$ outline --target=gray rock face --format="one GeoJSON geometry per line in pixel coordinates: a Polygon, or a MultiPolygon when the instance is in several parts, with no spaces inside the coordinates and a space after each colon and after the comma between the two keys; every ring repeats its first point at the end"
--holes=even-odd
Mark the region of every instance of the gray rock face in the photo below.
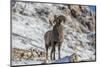
{"type": "MultiPolygon", "coordinates": [[[[61,58],[68,56],[70,56],[74,53],[75,53],[79,56],[78,60],[81,61],[94,61],[96,56],[95,55],[95,45],[96,47],[95,40],[96,35],[95,26],[96,22],[95,15],[96,17],[95,12],[91,11],[88,6],[74,5],[68,5],[56,4],[40,3],[22,2],[15,2],[17,3],[12,3],[12,49],[15,48],[26,50],[29,50],[31,48],[35,50],[38,50],[45,53],[45,48],[44,35],[48,30],[52,30],[52,27],[54,27],[50,24],[49,19],[52,22],[54,19],[54,15],[64,15],[66,18],[67,19],[65,23],[63,23],[64,29],[64,40],[61,47],[61,58]]],[[[44,63],[46,61],[45,59],[41,61],[40,57],[39,56],[36,60],[33,56],[33,60],[30,60],[32,59],[17,61],[19,60],[12,60],[12,65],[18,65],[33,64],[32,62],[34,62],[34,64],[40,64],[44,63]]],[[[56,51],[56,55],[58,55],[57,49],[56,51]]],[[[50,61],[49,63],[53,62],[54,61],[48,60],[50,61]]],[[[49,53],[51,50],[52,49],[49,49],[49,53]]]]}

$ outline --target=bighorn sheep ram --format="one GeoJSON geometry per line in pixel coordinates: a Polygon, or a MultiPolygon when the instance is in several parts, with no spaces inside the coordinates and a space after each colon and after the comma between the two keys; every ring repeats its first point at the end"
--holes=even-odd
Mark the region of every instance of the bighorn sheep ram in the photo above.
{"type": "Polygon", "coordinates": [[[65,22],[66,19],[65,16],[61,15],[58,16],[54,15],[54,19],[53,23],[55,23],[54,27],[53,25],[53,30],[50,30],[45,33],[44,38],[45,42],[46,54],[46,58],[48,61],[48,48],[51,47],[52,49],[50,54],[51,60],[55,60],[55,49],[57,45],[58,47],[58,57],[60,60],[60,51],[62,43],[64,39],[63,27],[64,26],[60,23],[65,22]]]}

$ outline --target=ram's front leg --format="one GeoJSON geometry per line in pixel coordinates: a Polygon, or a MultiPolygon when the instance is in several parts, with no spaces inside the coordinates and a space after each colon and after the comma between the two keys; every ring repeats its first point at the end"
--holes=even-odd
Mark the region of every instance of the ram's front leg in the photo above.
{"type": "Polygon", "coordinates": [[[51,55],[50,53],[51,60],[55,60],[55,46],[53,42],[51,45],[51,55]]]}
{"type": "Polygon", "coordinates": [[[48,47],[46,45],[46,60],[48,60],[48,47]]]}
{"type": "Polygon", "coordinates": [[[61,53],[60,54],[61,48],[61,43],[58,43],[58,59],[62,58],[60,57],[61,53]]]}
{"type": "Polygon", "coordinates": [[[53,60],[52,58],[53,52],[53,48],[51,48],[50,59],[53,60]]]}
{"type": "Polygon", "coordinates": [[[53,54],[54,52],[53,60],[55,60],[55,45],[54,47],[54,51],[53,54]]]}
{"type": "Polygon", "coordinates": [[[55,60],[55,44],[54,42],[52,46],[53,56],[53,60],[55,60]]]}

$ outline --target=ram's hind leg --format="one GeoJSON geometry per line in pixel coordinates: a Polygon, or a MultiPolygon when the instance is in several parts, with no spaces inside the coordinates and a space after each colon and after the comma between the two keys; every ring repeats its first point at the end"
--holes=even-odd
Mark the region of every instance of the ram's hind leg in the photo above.
{"type": "Polygon", "coordinates": [[[54,43],[50,43],[51,47],[50,59],[53,60],[53,49],[52,44],[54,43]]]}

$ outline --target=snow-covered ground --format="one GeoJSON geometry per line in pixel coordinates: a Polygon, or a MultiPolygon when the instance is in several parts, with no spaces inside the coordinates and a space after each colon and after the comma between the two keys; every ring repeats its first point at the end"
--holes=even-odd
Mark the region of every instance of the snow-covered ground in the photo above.
{"type": "MultiPolygon", "coordinates": [[[[15,48],[17,48],[27,50],[31,48],[45,52],[46,52],[45,49],[44,35],[48,30],[52,30],[52,26],[50,25],[49,20],[53,21],[53,16],[56,15],[64,15],[67,19],[67,21],[63,24],[64,26],[64,35],[65,33],[64,41],[61,48],[61,58],[72,55],[74,53],[76,53],[79,57],[79,61],[94,61],[95,59],[95,46],[96,44],[94,43],[95,39],[95,12],[91,11],[88,7],[89,6],[81,6],[88,11],[87,14],[83,13],[80,11],[78,12],[79,9],[76,11],[79,13],[80,16],[76,17],[73,17],[71,13],[71,8],[68,7],[70,6],[74,8],[77,8],[78,5],[75,6],[77,7],[74,7],[70,5],[54,4],[41,3],[25,2],[17,2],[13,3],[12,1],[12,49],[15,48]],[[81,20],[82,19],[78,20],[80,18],[86,19],[82,21],[85,21],[82,23],[89,21],[92,23],[92,29],[94,30],[89,30],[87,26],[85,26],[81,23],[81,20]],[[92,16],[88,14],[91,12],[92,14],[92,16]],[[91,22],[89,18],[93,18],[92,19],[91,22]],[[85,16],[85,17],[83,16],[84,14],[85,16]]],[[[45,62],[46,61],[36,60],[32,59],[34,60],[28,59],[30,60],[26,60],[22,59],[24,60],[12,60],[12,65],[22,65],[37,64],[41,64],[45,62]]],[[[58,57],[57,55],[58,53],[56,48],[56,61],[58,57]]],[[[48,60],[51,62],[53,61],[48,60]]],[[[49,51],[50,53],[50,48],[49,51]]]]}

